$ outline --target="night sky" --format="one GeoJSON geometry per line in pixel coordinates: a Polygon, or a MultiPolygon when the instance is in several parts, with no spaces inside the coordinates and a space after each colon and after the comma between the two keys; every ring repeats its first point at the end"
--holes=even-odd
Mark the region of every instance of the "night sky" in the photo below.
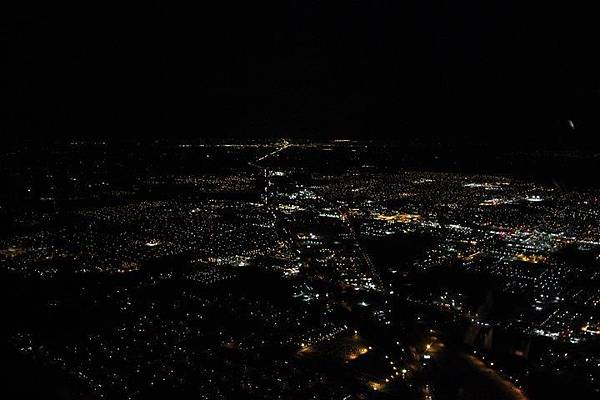
{"type": "Polygon", "coordinates": [[[571,3],[530,5],[524,1],[511,0],[403,1],[322,1],[236,2],[199,2],[184,6],[162,1],[110,2],[73,1],[29,3],[23,2],[4,12],[1,35],[7,50],[7,68],[1,75],[5,105],[1,112],[1,135],[10,139],[141,138],[227,136],[266,136],[388,138],[399,140],[499,143],[517,147],[525,142],[536,145],[568,144],[585,149],[600,126],[600,65],[598,53],[600,32],[595,13],[571,3]]]}

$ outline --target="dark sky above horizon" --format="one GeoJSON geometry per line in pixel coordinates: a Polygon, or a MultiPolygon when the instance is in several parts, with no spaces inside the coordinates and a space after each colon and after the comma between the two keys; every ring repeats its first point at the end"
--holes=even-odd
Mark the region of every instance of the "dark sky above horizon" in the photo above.
{"type": "Polygon", "coordinates": [[[1,35],[9,56],[2,83],[6,105],[1,112],[2,137],[65,138],[115,138],[232,136],[369,137],[415,140],[478,141],[485,143],[566,143],[587,147],[600,126],[600,64],[597,49],[600,28],[590,11],[572,4],[534,6],[518,0],[396,1],[282,1],[276,2],[219,2],[182,6],[163,1],[129,2],[22,2],[6,12],[1,35]]]}

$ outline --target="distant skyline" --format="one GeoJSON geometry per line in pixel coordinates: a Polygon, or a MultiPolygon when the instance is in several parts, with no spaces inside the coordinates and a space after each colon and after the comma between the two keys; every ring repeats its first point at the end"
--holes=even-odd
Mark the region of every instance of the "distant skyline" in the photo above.
{"type": "Polygon", "coordinates": [[[2,76],[6,105],[1,112],[1,132],[11,140],[53,138],[129,138],[283,136],[321,138],[344,137],[490,144],[555,146],[564,144],[587,149],[600,126],[600,63],[596,50],[600,30],[591,13],[580,6],[528,6],[514,0],[485,2],[465,1],[448,4],[438,1],[357,1],[340,5],[314,1],[281,1],[274,5],[226,4],[178,8],[161,1],[139,4],[111,2],[93,5],[70,1],[32,6],[14,5],[1,36],[8,49],[7,73],[2,76]]]}

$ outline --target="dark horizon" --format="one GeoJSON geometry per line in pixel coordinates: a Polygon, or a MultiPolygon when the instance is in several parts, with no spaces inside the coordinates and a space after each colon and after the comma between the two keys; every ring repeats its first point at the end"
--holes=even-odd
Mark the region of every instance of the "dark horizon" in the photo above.
{"type": "Polygon", "coordinates": [[[585,7],[532,6],[515,1],[489,2],[462,1],[451,5],[438,1],[414,2],[359,1],[339,6],[327,3],[286,1],[276,5],[224,4],[180,8],[158,1],[147,4],[122,4],[115,2],[92,5],[69,2],[60,4],[14,5],[10,21],[0,33],[8,49],[8,71],[2,78],[7,105],[1,113],[1,133],[8,141],[80,139],[138,139],[228,137],[370,138],[413,141],[513,146],[589,148],[600,125],[597,110],[600,103],[600,64],[595,51],[599,28],[585,7]]]}

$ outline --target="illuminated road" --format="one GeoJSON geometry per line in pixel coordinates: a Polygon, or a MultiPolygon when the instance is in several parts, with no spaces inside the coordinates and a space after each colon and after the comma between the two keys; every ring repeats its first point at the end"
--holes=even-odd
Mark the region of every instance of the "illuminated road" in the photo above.
{"type": "Polygon", "coordinates": [[[429,346],[425,349],[423,354],[429,354],[430,359],[433,363],[427,374],[429,384],[425,398],[440,399],[452,399],[459,396],[465,399],[508,400],[527,400],[528,398],[518,387],[480,359],[456,349],[446,346],[440,340],[432,340],[429,346]]]}
{"type": "MultiPolygon", "coordinates": [[[[269,153],[259,158],[255,161],[257,163],[277,154],[282,151],[289,147],[291,145],[287,140],[283,139],[282,142],[281,146],[276,149],[272,152],[269,153]]],[[[253,164],[252,164],[250,165],[257,166],[253,164]]]]}
{"type": "Polygon", "coordinates": [[[342,219],[347,227],[354,241],[366,264],[368,268],[370,273],[376,284],[383,288],[384,285],[381,277],[368,254],[362,247],[357,233],[351,220],[351,214],[345,211],[341,211],[342,219]]]}
{"type": "Polygon", "coordinates": [[[521,390],[508,380],[499,375],[496,371],[489,367],[480,359],[470,355],[461,354],[462,358],[466,360],[474,368],[481,374],[486,376],[490,380],[501,390],[506,394],[506,397],[516,400],[527,400],[528,398],[521,390]]]}
{"type": "MultiPolygon", "coordinates": [[[[367,252],[362,247],[357,233],[352,222],[350,213],[349,213],[343,209],[340,209],[339,205],[320,196],[318,198],[332,205],[333,207],[338,209],[346,226],[348,229],[371,275],[374,280],[375,284],[382,288],[384,286],[383,281],[367,252]]],[[[249,165],[262,171],[266,179],[267,169],[257,164],[275,155],[292,146],[287,140],[283,139],[279,147],[278,147],[273,151],[265,155],[260,157],[253,162],[248,162],[249,165]]],[[[264,191],[267,192],[268,188],[268,183],[266,180],[264,191]]]]}

